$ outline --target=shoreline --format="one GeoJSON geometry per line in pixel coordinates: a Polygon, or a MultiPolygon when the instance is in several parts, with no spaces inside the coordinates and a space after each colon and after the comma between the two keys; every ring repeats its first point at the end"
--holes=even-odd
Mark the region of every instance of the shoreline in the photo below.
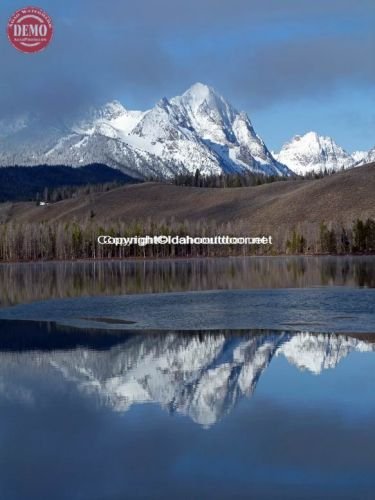
{"type": "MultiPolygon", "coordinates": [[[[66,334],[70,337],[83,334],[88,338],[98,336],[109,336],[121,341],[130,337],[149,336],[157,336],[174,333],[183,336],[197,335],[204,334],[213,336],[226,334],[225,335],[233,337],[246,335],[259,336],[270,333],[281,334],[286,331],[293,336],[307,333],[310,335],[322,335],[346,337],[350,337],[375,343],[375,331],[372,332],[356,330],[350,331],[337,331],[327,330],[306,332],[300,329],[271,328],[253,327],[200,329],[152,328],[141,329],[133,328],[130,323],[128,328],[107,328],[103,325],[94,326],[68,325],[55,320],[41,319],[0,318],[0,326],[13,324],[22,328],[25,324],[38,329],[47,329],[49,336],[52,330],[55,335],[62,334],[66,334]]],[[[5,342],[14,341],[13,333],[0,339],[0,345],[5,342]]],[[[107,318],[107,322],[116,324],[127,323],[123,320],[107,318]]],[[[28,343],[30,339],[22,336],[21,341],[28,343]]],[[[17,338],[17,331],[15,335],[17,338]]]]}
{"type": "Polygon", "coordinates": [[[375,257],[375,252],[368,253],[348,253],[344,254],[324,253],[285,254],[269,255],[221,255],[210,256],[204,255],[200,256],[166,257],[136,257],[118,258],[120,257],[102,258],[54,259],[18,260],[14,260],[0,261],[0,265],[19,264],[33,264],[84,263],[88,263],[123,262],[148,262],[183,261],[227,259],[262,258],[293,258],[332,257],[336,258],[375,257]]]}

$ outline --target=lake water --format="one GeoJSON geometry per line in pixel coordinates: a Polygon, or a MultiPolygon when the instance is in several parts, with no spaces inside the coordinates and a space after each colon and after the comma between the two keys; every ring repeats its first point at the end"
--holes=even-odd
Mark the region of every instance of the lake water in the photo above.
{"type": "Polygon", "coordinates": [[[375,259],[370,257],[348,258],[295,258],[288,257],[149,262],[67,263],[0,266],[0,478],[0,499],[113,499],[138,498],[373,499],[375,488],[375,259]]]}

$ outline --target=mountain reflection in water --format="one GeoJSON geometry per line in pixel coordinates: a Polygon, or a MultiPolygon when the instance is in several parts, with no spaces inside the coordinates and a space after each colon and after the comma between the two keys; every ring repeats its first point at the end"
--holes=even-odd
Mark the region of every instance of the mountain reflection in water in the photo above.
{"type": "Polygon", "coordinates": [[[292,365],[317,375],[328,369],[334,369],[341,360],[353,352],[375,352],[375,336],[354,336],[324,333],[314,334],[305,332],[255,331],[175,332],[128,334],[124,335],[106,332],[82,332],[77,334],[64,328],[31,323],[32,339],[26,334],[20,335],[20,331],[28,332],[27,322],[19,322],[21,330],[6,336],[7,325],[18,322],[2,322],[1,328],[4,332],[0,341],[0,397],[20,398],[27,402],[33,400],[33,390],[28,381],[35,380],[35,376],[48,377],[51,373],[76,386],[83,396],[96,399],[100,404],[117,412],[125,412],[134,405],[142,403],[156,403],[169,412],[183,414],[202,426],[210,427],[232,411],[240,400],[253,395],[259,381],[275,357],[283,357],[292,365]],[[23,376],[14,384],[14,376],[21,367],[23,376]]]}

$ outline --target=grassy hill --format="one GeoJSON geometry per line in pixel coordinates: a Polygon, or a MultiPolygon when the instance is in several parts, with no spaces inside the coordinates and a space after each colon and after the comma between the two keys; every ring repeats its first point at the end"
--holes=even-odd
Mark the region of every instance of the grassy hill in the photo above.
{"type": "Polygon", "coordinates": [[[259,254],[321,254],[375,253],[375,163],[314,180],[292,180],[241,188],[209,188],[176,186],[171,184],[150,183],[127,185],[103,192],[81,192],[79,196],[43,206],[28,202],[0,204],[0,261],[100,258],[152,257],[150,258],[259,254]],[[225,246],[216,245],[151,245],[146,247],[130,246],[98,246],[97,237],[102,234],[121,236],[148,235],[185,235],[194,236],[221,235],[244,236],[272,236],[272,245],[225,246]]]}
{"type": "Polygon", "coordinates": [[[8,203],[0,205],[0,221],[34,222],[51,221],[81,221],[91,218],[100,223],[111,221],[121,221],[128,223],[149,219],[159,222],[173,218],[177,221],[214,221],[218,224],[231,224],[245,232],[257,230],[274,229],[284,225],[292,226],[302,223],[334,222],[348,224],[357,219],[375,218],[375,164],[370,164],[316,180],[296,180],[277,182],[252,187],[219,189],[175,186],[170,184],[148,183],[123,186],[104,193],[99,193],[74,199],[69,199],[44,207],[37,206],[33,203],[8,203]]]}

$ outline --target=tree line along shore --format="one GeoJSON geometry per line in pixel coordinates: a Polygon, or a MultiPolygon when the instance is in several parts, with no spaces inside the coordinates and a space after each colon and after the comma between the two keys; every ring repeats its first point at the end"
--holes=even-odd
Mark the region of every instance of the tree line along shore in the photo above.
{"type": "Polygon", "coordinates": [[[156,222],[150,219],[129,224],[122,222],[98,223],[90,218],[84,221],[26,223],[12,222],[0,224],[0,262],[7,262],[53,260],[147,258],[176,258],[263,255],[308,255],[331,254],[335,255],[356,254],[375,254],[375,220],[369,218],[365,220],[357,219],[350,224],[328,223],[302,223],[292,227],[285,225],[265,228],[251,235],[241,233],[241,221],[218,225],[213,222],[195,222],[187,221],[183,223],[172,220],[168,220],[156,222]],[[163,245],[132,246],[99,245],[97,240],[100,235],[107,235],[115,237],[154,236],[160,235],[202,237],[223,235],[228,236],[258,236],[264,234],[272,236],[272,245],[219,245],[199,244],[175,245],[171,244],[163,245]]]}

